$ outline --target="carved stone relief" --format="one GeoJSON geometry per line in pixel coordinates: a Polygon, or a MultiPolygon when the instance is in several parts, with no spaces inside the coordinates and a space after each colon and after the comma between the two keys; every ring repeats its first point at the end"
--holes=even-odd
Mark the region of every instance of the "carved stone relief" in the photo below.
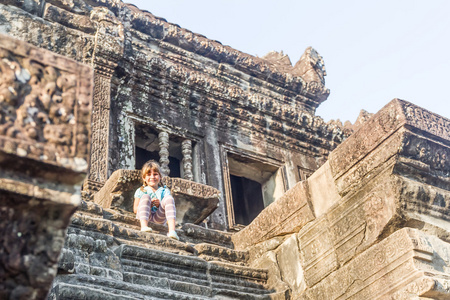
{"type": "Polygon", "coordinates": [[[0,148],[4,151],[70,167],[78,171],[86,171],[89,150],[87,142],[90,134],[90,101],[92,84],[87,77],[83,80],[84,73],[89,72],[87,68],[80,68],[74,64],[61,65],[62,59],[46,56],[30,47],[2,36],[3,42],[0,51],[0,67],[2,76],[0,86],[0,148]],[[49,64],[43,64],[41,60],[47,60],[49,64]]]}

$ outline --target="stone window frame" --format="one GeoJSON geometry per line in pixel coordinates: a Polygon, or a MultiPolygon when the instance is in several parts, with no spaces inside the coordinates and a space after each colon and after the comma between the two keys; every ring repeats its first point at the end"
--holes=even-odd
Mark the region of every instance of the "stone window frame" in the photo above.
{"type": "Polygon", "coordinates": [[[296,176],[298,176],[298,182],[300,181],[304,181],[308,179],[314,172],[313,170],[297,165],[297,172],[296,176]]]}
{"type": "Polygon", "coordinates": [[[226,214],[226,218],[228,223],[228,229],[233,230],[238,230],[242,229],[242,225],[236,223],[235,221],[234,206],[232,196],[231,186],[229,165],[228,161],[228,157],[229,153],[253,160],[264,164],[271,165],[278,168],[278,169],[282,168],[282,177],[284,193],[285,191],[286,193],[288,185],[286,173],[286,162],[266,157],[264,157],[264,154],[247,150],[226,144],[220,144],[220,156],[222,168],[222,173],[224,193],[224,200],[226,214]]]}
{"type": "MultiPolygon", "coordinates": [[[[137,124],[140,124],[151,127],[158,132],[162,131],[166,131],[171,136],[175,136],[191,140],[195,145],[192,149],[192,154],[194,179],[192,181],[205,184],[204,180],[202,175],[205,171],[202,166],[200,157],[203,146],[203,141],[204,137],[187,132],[184,128],[176,126],[170,125],[164,122],[159,122],[152,119],[135,114],[136,113],[127,112],[126,116],[127,122],[131,125],[132,131],[130,138],[134,150],[136,146],[135,135],[135,129],[137,124]],[[194,151],[194,147],[196,150],[194,151]]],[[[137,154],[133,153],[133,167],[136,162],[136,155],[137,154]]]]}

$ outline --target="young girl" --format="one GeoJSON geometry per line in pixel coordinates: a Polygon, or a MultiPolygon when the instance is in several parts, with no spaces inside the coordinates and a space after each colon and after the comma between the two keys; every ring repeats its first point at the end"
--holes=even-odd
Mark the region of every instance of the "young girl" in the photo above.
{"type": "Polygon", "coordinates": [[[134,197],[134,213],[136,213],[136,218],[140,220],[141,231],[150,232],[153,230],[148,225],[148,221],[163,225],[167,220],[168,229],[169,229],[167,236],[179,240],[178,236],[175,230],[176,220],[176,212],[175,203],[169,189],[161,186],[161,177],[160,166],[156,161],[150,160],[144,164],[141,172],[144,184],[136,190],[134,197]]]}

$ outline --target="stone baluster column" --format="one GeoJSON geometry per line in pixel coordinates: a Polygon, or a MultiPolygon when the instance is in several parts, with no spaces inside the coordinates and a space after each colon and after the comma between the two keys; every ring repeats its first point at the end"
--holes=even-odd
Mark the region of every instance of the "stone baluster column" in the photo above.
{"type": "Polygon", "coordinates": [[[182,141],[181,148],[183,156],[183,161],[184,179],[190,180],[191,181],[193,180],[192,163],[192,141],[187,139],[182,141]]]}
{"type": "Polygon", "coordinates": [[[167,132],[161,131],[158,136],[159,140],[159,149],[160,147],[159,153],[160,159],[161,171],[163,176],[169,176],[170,172],[169,165],[169,135],[167,132]]]}

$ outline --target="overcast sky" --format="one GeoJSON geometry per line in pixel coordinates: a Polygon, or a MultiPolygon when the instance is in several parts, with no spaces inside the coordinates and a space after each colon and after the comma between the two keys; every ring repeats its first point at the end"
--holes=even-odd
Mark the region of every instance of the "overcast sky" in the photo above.
{"type": "Polygon", "coordinates": [[[273,50],[282,51],[290,57],[292,64],[296,63],[306,48],[311,45],[323,56],[327,72],[326,85],[331,91],[329,98],[315,112],[327,121],[331,119],[350,120],[353,124],[362,108],[374,114],[393,98],[405,99],[450,119],[450,0],[379,0],[375,1],[327,0],[308,1],[298,0],[257,1],[251,0],[124,0],[182,27],[247,53],[261,57],[273,50]]]}

